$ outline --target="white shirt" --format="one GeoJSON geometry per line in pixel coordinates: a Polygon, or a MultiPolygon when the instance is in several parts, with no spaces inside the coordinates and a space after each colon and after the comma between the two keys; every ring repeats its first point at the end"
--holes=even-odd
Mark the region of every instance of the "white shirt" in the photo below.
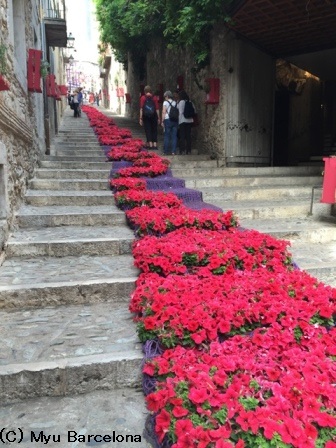
{"type": "Polygon", "coordinates": [[[171,99],[172,100],[167,101],[166,99],[163,103],[163,105],[166,109],[165,117],[162,119],[169,119],[169,114],[171,106],[172,104],[172,106],[176,106],[177,105],[176,101],[175,101],[171,99]]]}
{"type": "Polygon", "coordinates": [[[193,123],[194,121],[194,119],[192,118],[185,118],[183,112],[184,112],[185,104],[185,100],[180,100],[177,106],[179,110],[179,124],[184,123],[193,123]]]}

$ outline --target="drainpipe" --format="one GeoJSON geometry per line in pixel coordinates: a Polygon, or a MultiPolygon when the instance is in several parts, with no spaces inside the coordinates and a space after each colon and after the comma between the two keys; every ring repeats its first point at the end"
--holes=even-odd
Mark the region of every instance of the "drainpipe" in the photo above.
{"type": "MultiPolygon", "coordinates": [[[[43,78],[43,92],[44,114],[44,118],[45,140],[46,149],[45,154],[50,156],[50,123],[48,103],[48,99],[46,95],[46,88],[45,81],[43,78]]],[[[39,0],[40,19],[41,35],[41,42],[43,58],[45,61],[47,58],[47,54],[46,41],[44,21],[44,17],[43,0],[39,0]]]]}

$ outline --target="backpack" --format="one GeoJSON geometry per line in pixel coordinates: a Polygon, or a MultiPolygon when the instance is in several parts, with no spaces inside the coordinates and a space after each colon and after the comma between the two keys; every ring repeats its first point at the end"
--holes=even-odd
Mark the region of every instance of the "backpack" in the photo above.
{"type": "Polygon", "coordinates": [[[196,115],[195,110],[193,104],[190,100],[186,100],[183,114],[185,118],[192,118],[196,115]]]}
{"type": "Polygon", "coordinates": [[[170,121],[177,122],[178,122],[179,116],[179,111],[177,107],[178,106],[173,106],[171,102],[168,101],[168,102],[170,105],[170,109],[168,114],[169,116],[170,121]]]}
{"type": "Polygon", "coordinates": [[[152,97],[151,96],[147,96],[144,103],[143,108],[143,116],[146,117],[150,118],[155,116],[156,110],[155,103],[152,97]]]}

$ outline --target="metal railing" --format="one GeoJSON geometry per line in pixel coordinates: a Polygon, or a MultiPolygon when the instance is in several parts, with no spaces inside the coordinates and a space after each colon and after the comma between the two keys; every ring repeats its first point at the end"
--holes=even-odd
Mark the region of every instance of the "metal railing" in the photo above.
{"type": "Polygon", "coordinates": [[[47,3],[46,7],[44,9],[44,18],[49,19],[58,19],[65,20],[65,0],[60,0],[57,2],[52,2],[49,0],[47,3]]]}
{"type": "Polygon", "coordinates": [[[313,207],[315,196],[315,191],[316,189],[320,189],[324,188],[320,185],[316,185],[312,187],[312,191],[311,198],[310,207],[309,216],[313,215],[313,207]]]}

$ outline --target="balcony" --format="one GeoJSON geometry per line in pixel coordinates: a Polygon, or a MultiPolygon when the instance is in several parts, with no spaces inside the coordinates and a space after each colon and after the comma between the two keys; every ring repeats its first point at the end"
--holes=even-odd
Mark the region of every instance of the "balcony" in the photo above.
{"type": "Polygon", "coordinates": [[[60,0],[57,2],[49,2],[44,10],[44,19],[46,38],[48,46],[57,47],[67,47],[67,35],[65,15],[65,0],[60,0]]]}

